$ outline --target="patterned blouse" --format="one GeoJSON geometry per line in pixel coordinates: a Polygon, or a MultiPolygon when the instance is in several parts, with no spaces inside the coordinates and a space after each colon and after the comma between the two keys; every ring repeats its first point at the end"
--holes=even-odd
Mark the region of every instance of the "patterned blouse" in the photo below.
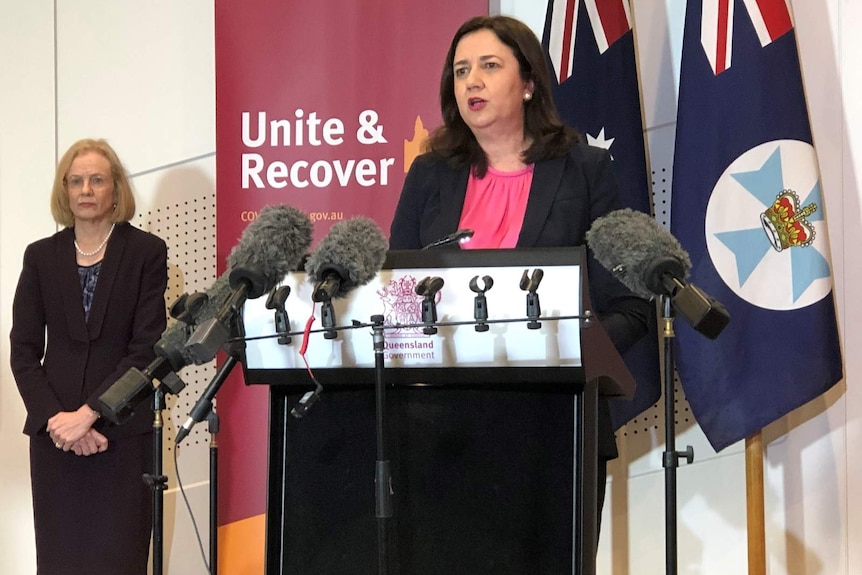
{"type": "Polygon", "coordinates": [[[102,263],[101,261],[90,266],[79,266],[78,271],[82,292],[83,306],[85,314],[85,318],[88,319],[99,274],[102,263]]]}

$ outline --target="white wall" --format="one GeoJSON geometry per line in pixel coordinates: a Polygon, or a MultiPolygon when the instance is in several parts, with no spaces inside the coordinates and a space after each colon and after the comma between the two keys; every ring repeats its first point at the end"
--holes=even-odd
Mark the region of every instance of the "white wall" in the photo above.
{"type": "Polygon", "coordinates": [[[55,227],[47,209],[54,163],[54,100],[52,8],[47,2],[26,3],[11,12],[11,0],[3,0],[0,16],[0,127],[0,219],[0,442],[3,446],[0,456],[0,483],[2,491],[3,511],[0,521],[0,569],[8,573],[27,574],[35,572],[28,467],[28,445],[21,433],[24,411],[9,369],[8,333],[11,327],[11,304],[24,247],[33,239],[53,232],[55,227]]]}
{"type": "MultiPolygon", "coordinates": [[[[107,137],[132,172],[140,203],[138,223],[168,240],[172,267],[170,300],[181,292],[205,288],[214,278],[214,123],[213,2],[209,0],[155,0],[135,3],[86,0],[63,2],[0,0],[0,445],[0,501],[0,573],[26,575],[35,572],[26,439],[20,432],[25,413],[8,368],[11,302],[25,245],[56,230],[47,205],[55,158],[75,139],[91,135],[107,137]]],[[[862,377],[862,359],[853,353],[862,347],[862,304],[853,297],[854,286],[862,285],[862,269],[853,263],[862,246],[859,167],[862,163],[862,101],[862,70],[853,57],[862,52],[862,4],[849,0],[795,0],[794,5],[803,66],[827,202],[847,383],[769,427],[766,468],[767,542],[770,574],[854,575],[862,572],[862,462],[852,447],[862,444],[862,392],[854,382],[862,377]]],[[[694,444],[697,462],[679,470],[679,572],[683,574],[742,573],[746,571],[744,464],[741,444],[714,455],[682,402],[678,415],[679,447],[694,444]]],[[[661,412],[655,408],[628,426],[620,441],[623,456],[613,467],[599,560],[600,574],[650,575],[664,571],[663,492],[661,412]]],[[[678,68],[684,5],[683,0],[633,0],[648,140],[657,193],[669,192],[678,68]]],[[[204,572],[186,510],[177,506],[174,490],[166,495],[166,572],[190,575],[204,572]]],[[[207,546],[206,433],[200,424],[182,447],[180,469],[207,546]]],[[[205,369],[185,375],[191,387],[171,402],[169,439],[212,373],[205,369]]],[[[499,9],[540,28],[544,16],[534,0],[498,0],[499,9]]],[[[171,446],[166,446],[165,471],[175,486],[171,446]]]]}
{"type": "MultiPolygon", "coordinates": [[[[214,21],[212,0],[121,2],[79,0],[64,2],[0,0],[0,277],[0,445],[0,502],[0,572],[11,575],[28,575],[36,572],[26,437],[21,434],[25,412],[8,366],[12,300],[26,244],[57,231],[47,206],[57,158],[73,141],[83,137],[105,137],[114,147],[132,175],[138,203],[136,224],[163,237],[169,244],[170,280],[168,302],[184,291],[204,290],[215,278],[215,236],[214,21]]],[[[164,472],[170,479],[165,497],[165,573],[205,573],[187,512],[177,496],[172,444],[165,445],[164,472]]],[[[208,546],[208,455],[206,425],[201,423],[184,443],[179,458],[180,472],[200,528],[204,546],[208,546]]],[[[214,370],[209,366],[182,372],[189,386],[180,397],[170,397],[165,437],[169,443],[214,370]]]]}
{"type": "MultiPolygon", "coordinates": [[[[847,451],[843,455],[846,462],[847,508],[847,573],[862,573],[862,494],[862,460],[858,450],[862,442],[862,387],[858,384],[862,376],[862,359],[857,352],[862,346],[862,301],[854,295],[862,281],[862,266],[858,266],[858,254],[862,253],[862,209],[860,199],[862,194],[862,101],[858,96],[862,91],[862,69],[853,56],[862,53],[862,36],[859,31],[862,20],[862,4],[848,0],[830,3],[830,12],[836,15],[838,23],[830,37],[837,37],[837,42],[833,42],[841,85],[827,101],[835,100],[840,93],[840,104],[835,104],[843,110],[840,132],[832,136],[840,144],[840,177],[839,184],[843,201],[839,206],[843,227],[843,281],[840,286],[841,302],[840,315],[845,353],[845,371],[847,383],[845,398],[846,409],[844,422],[847,451]]],[[[807,70],[817,64],[806,58],[807,70]]]]}

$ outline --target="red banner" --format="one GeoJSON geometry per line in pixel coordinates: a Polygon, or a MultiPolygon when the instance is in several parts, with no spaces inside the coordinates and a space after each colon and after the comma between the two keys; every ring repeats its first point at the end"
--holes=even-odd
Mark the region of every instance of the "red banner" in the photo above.
{"type": "MultiPolygon", "coordinates": [[[[308,213],[315,223],[315,240],[324,236],[334,222],[357,215],[371,216],[387,234],[406,171],[428,132],[440,123],[438,85],[450,39],[465,19],[488,11],[488,0],[466,0],[456,3],[431,3],[418,0],[391,0],[288,2],[273,0],[221,1],[215,4],[217,145],[217,255],[221,266],[244,228],[265,205],[288,203],[308,213]]],[[[218,408],[222,420],[220,478],[220,571],[227,573],[262,572],[268,429],[268,388],[245,386],[237,372],[218,394],[218,408]]]]}

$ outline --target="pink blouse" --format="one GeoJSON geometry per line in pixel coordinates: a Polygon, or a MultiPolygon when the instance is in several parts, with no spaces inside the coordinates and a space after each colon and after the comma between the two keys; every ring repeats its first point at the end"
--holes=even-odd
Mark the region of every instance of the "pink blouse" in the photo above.
{"type": "Polygon", "coordinates": [[[475,231],[471,239],[460,246],[465,249],[481,249],[514,248],[518,241],[524,218],[532,180],[534,166],[530,165],[522,169],[512,172],[503,172],[489,167],[485,177],[480,179],[476,178],[471,171],[468,181],[464,205],[459,224],[459,229],[469,228],[475,231]]]}

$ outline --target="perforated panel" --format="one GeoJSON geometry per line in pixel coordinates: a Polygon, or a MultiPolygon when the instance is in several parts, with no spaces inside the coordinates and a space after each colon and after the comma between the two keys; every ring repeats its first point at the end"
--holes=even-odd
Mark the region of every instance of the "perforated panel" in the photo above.
{"type": "MultiPolygon", "coordinates": [[[[216,279],[215,234],[215,198],[213,193],[208,196],[191,199],[173,204],[162,205],[140,214],[134,223],[162,238],[168,244],[168,287],[165,295],[166,309],[182,294],[206,290],[216,279]]],[[[165,461],[171,461],[177,431],[187,419],[190,411],[215,373],[215,361],[202,366],[187,366],[179,374],[187,386],[180,394],[167,396],[168,413],[165,418],[164,443],[165,461]]],[[[205,421],[196,425],[180,447],[209,445],[208,425],[205,421]]],[[[168,326],[176,322],[170,317],[168,326]]],[[[184,477],[185,482],[192,478],[184,477]]],[[[181,464],[182,470],[187,467],[181,464]]]]}
{"type": "MultiPolygon", "coordinates": [[[[664,402],[663,396],[658,402],[638,416],[634,418],[618,432],[618,440],[625,438],[631,442],[639,443],[641,438],[646,441],[657,435],[663,438],[665,429],[664,402]]],[[[666,229],[670,228],[671,180],[671,167],[666,165],[661,166],[655,164],[651,174],[653,209],[657,222],[666,229]]],[[[676,426],[687,428],[695,423],[678,377],[674,373],[674,414],[676,426]]],[[[663,353],[664,344],[663,340],[660,344],[663,353]]]]}

